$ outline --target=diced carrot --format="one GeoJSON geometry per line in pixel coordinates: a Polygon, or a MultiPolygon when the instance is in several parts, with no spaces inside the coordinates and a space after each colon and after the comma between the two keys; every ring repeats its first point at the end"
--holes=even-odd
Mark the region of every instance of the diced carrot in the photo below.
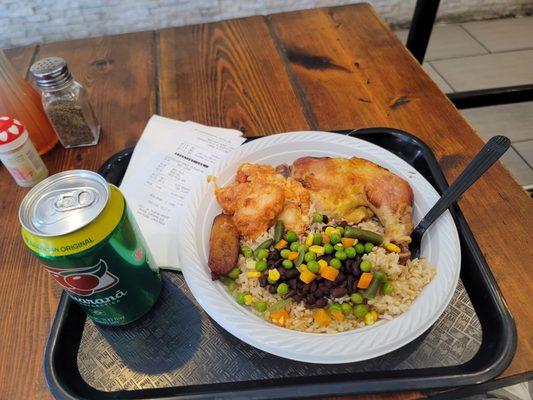
{"type": "Polygon", "coordinates": [[[284,308],[276,312],[271,315],[272,322],[279,326],[285,326],[289,319],[289,314],[284,308]]]}
{"type": "Polygon", "coordinates": [[[330,242],[329,235],[324,233],[322,235],[322,243],[325,244],[330,242]]]}
{"type": "Polygon", "coordinates": [[[342,311],[333,311],[330,313],[333,317],[339,321],[343,321],[345,318],[344,313],[343,315],[342,311]]]}
{"type": "Polygon", "coordinates": [[[288,259],[292,261],[296,260],[298,257],[299,253],[297,252],[290,252],[288,256],[288,259]]]}
{"type": "Polygon", "coordinates": [[[282,239],[274,246],[275,249],[280,250],[284,248],[285,248],[288,243],[286,240],[282,239]]]}
{"type": "Polygon", "coordinates": [[[316,274],[308,270],[303,270],[300,274],[300,280],[307,284],[308,284],[311,282],[316,278],[316,274]]]}
{"type": "Polygon", "coordinates": [[[358,282],[357,287],[360,289],[367,289],[369,286],[373,278],[373,273],[365,272],[363,272],[360,277],[358,282]]]}
{"type": "Polygon", "coordinates": [[[326,326],[330,324],[331,320],[327,312],[322,308],[318,308],[314,313],[314,321],[317,325],[322,326],[326,326]]]}
{"type": "Polygon", "coordinates": [[[325,279],[329,280],[330,281],[335,281],[340,271],[330,266],[325,266],[327,267],[321,267],[320,271],[320,275],[325,279]]]}
{"type": "Polygon", "coordinates": [[[355,245],[356,241],[357,240],[353,238],[349,238],[343,237],[341,240],[341,241],[345,248],[346,247],[351,247],[355,245]]]}

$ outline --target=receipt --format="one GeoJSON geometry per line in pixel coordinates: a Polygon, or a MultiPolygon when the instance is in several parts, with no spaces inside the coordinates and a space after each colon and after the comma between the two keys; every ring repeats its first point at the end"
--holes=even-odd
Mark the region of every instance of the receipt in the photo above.
{"type": "Polygon", "coordinates": [[[178,221],[188,194],[205,177],[212,166],[245,141],[240,131],[230,129],[210,127],[189,121],[183,122],[154,115],[149,121],[134,151],[129,165],[120,187],[145,239],[157,265],[161,268],[179,270],[178,245],[178,221]]]}

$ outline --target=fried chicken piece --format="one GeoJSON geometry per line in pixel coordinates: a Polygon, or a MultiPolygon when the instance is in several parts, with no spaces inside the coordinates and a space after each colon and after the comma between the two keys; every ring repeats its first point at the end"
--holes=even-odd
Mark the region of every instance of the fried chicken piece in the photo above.
{"type": "Polygon", "coordinates": [[[310,196],[308,191],[297,181],[292,178],[286,178],[280,174],[271,166],[245,163],[239,166],[236,176],[236,182],[215,190],[216,197],[224,213],[232,215],[240,234],[247,239],[254,239],[270,228],[277,219],[281,219],[284,223],[287,230],[293,230],[298,233],[303,233],[309,223],[310,196]]]}
{"type": "Polygon", "coordinates": [[[393,242],[404,245],[410,242],[410,235],[413,228],[412,217],[413,192],[408,183],[388,170],[368,160],[357,158],[346,159],[342,158],[325,158],[303,157],[294,162],[291,169],[292,177],[301,182],[311,193],[311,199],[317,211],[327,215],[331,218],[357,223],[375,214],[384,226],[385,230],[385,242],[393,242]]]}
{"type": "Polygon", "coordinates": [[[236,266],[239,252],[239,233],[230,215],[220,214],[214,219],[211,231],[210,240],[210,244],[208,265],[212,272],[214,277],[227,274],[236,266]]]}

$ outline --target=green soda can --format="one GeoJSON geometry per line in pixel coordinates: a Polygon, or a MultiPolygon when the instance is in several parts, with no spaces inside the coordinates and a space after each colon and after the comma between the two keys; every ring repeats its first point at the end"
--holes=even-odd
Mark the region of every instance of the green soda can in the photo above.
{"type": "Polygon", "coordinates": [[[95,322],[107,325],[124,325],[141,317],[155,304],[161,289],[161,277],[122,194],[117,187],[107,183],[104,178],[94,172],[83,170],[73,170],[56,174],[42,181],[30,190],[21,203],[19,210],[23,242],[40,261],[42,265],[95,322]]]}

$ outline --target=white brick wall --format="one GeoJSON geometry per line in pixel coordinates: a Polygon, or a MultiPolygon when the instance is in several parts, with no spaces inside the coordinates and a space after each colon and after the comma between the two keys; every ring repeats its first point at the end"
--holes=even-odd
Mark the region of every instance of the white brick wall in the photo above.
{"type": "MultiPolygon", "coordinates": [[[[344,0],[22,0],[0,0],[0,49],[38,42],[47,42],[109,34],[113,34],[192,24],[231,18],[317,7],[347,4],[355,2],[344,0]]],[[[533,12],[533,2],[529,0],[442,0],[438,16],[440,20],[449,21],[483,19],[514,15],[529,14],[533,12]]],[[[371,0],[369,1],[386,20],[393,25],[406,26],[412,16],[415,0],[371,0]]]]}

